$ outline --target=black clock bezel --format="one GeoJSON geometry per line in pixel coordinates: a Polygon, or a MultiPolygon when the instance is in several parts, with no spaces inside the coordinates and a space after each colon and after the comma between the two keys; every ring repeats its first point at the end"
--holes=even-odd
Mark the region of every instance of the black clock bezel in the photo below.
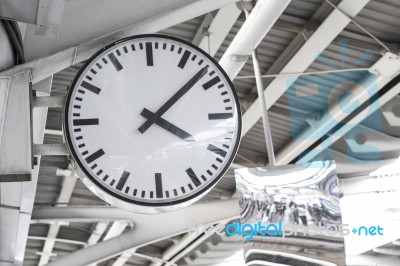
{"type": "Polygon", "coordinates": [[[240,143],[242,124],[242,119],[239,100],[232,82],[225,72],[215,59],[198,47],[189,42],[172,36],[159,34],[143,34],[124,38],[114,42],[104,47],[89,58],[77,73],[72,82],[67,93],[65,105],[63,112],[63,129],[68,149],[74,161],[88,178],[100,189],[109,195],[123,201],[123,202],[148,207],[166,207],[187,202],[202,195],[215,186],[218,181],[222,178],[229,168],[235,157],[240,143]],[[210,60],[221,72],[227,81],[229,85],[234,97],[238,120],[238,125],[237,138],[234,144],[233,151],[225,166],[220,172],[218,176],[214,178],[211,182],[196,192],[186,197],[180,199],[161,202],[143,202],[127,198],[113,192],[101,183],[87,170],[74,149],[69,131],[68,116],[71,99],[76,84],[82,74],[91,63],[101,54],[105,51],[124,42],[136,39],[145,39],[147,38],[162,38],[180,42],[198,51],[210,60]]]}

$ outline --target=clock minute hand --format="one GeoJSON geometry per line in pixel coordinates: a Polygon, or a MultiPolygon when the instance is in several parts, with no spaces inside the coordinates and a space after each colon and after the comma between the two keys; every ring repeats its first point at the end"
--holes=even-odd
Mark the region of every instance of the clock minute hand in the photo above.
{"type": "MultiPolygon", "coordinates": [[[[173,134],[182,139],[188,141],[194,141],[194,139],[192,135],[183,130],[171,123],[161,117],[156,117],[154,123],[173,134]]],[[[155,114],[147,109],[146,108],[142,111],[141,115],[146,118],[149,119],[153,119],[155,114]]]]}
{"type": "Polygon", "coordinates": [[[199,71],[184,85],[166,102],[156,111],[152,117],[153,118],[148,118],[148,119],[145,123],[140,126],[138,130],[143,134],[155,121],[155,117],[160,117],[170,108],[185,94],[206,74],[208,70],[208,66],[206,66],[199,71]]]}

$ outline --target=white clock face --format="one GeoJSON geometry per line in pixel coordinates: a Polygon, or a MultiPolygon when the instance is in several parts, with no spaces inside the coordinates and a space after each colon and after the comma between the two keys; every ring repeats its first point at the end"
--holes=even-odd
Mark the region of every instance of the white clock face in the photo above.
{"type": "Polygon", "coordinates": [[[229,79],[222,69],[214,60],[201,50],[187,43],[177,39],[160,35],[141,35],[116,42],[94,55],[86,64],[74,80],[67,96],[64,124],[67,142],[73,158],[85,175],[84,181],[100,197],[112,204],[140,212],[156,212],[169,210],[187,205],[204,195],[223,175],[235,156],[240,139],[241,117],[237,97],[229,79]]]}

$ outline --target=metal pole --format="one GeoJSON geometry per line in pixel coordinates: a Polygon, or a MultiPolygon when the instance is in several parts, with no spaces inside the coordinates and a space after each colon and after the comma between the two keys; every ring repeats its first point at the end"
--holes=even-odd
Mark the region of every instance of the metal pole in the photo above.
{"type": "Polygon", "coordinates": [[[252,53],[252,58],[255,76],[256,81],[256,85],[259,99],[260,99],[260,105],[262,117],[264,132],[265,139],[268,156],[269,165],[273,167],[276,165],[275,157],[274,153],[273,144],[271,133],[270,125],[268,117],[267,108],[265,99],[263,86],[261,74],[259,64],[256,53],[255,49],[252,53]]]}
{"type": "MultiPolygon", "coordinates": [[[[262,74],[261,74],[258,60],[256,52],[256,47],[252,52],[252,59],[255,76],[256,81],[256,85],[259,99],[260,99],[260,105],[262,117],[264,133],[265,138],[268,157],[269,165],[273,167],[276,165],[275,157],[274,152],[271,131],[268,116],[266,103],[264,95],[264,88],[262,80],[262,74]]],[[[244,5],[242,6],[247,20],[249,16],[249,12],[244,5]]]]}

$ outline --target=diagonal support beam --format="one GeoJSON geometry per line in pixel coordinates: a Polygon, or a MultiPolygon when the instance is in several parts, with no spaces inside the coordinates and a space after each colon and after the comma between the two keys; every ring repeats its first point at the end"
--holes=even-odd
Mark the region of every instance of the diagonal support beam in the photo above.
{"type": "MultiPolygon", "coordinates": [[[[283,68],[280,73],[289,73],[304,72],[314,61],[320,52],[326,49],[331,42],[336,38],[351,21],[351,17],[355,17],[365,6],[370,0],[351,1],[353,0],[344,0],[337,6],[342,10],[346,12],[350,17],[335,9],[330,14],[315,32],[283,68]]],[[[264,89],[264,95],[268,109],[285,93],[287,88],[295,81],[291,78],[291,84],[289,84],[287,78],[276,78],[264,89]]],[[[261,111],[259,108],[259,100],[260,99],[256,99],[243,116],[242,136],[244,136],[255,124],[261,117],[261,111]]]]}

